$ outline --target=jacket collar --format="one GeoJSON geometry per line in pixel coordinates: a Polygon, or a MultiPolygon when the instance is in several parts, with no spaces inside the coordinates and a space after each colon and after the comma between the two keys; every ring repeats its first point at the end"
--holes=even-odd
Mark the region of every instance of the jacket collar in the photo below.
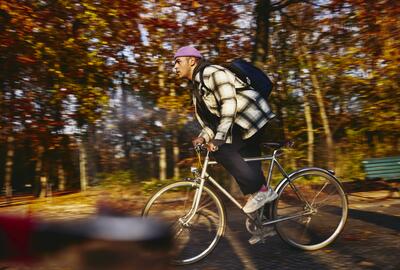
{"type": "Polygon", "coordinates": [[[211,65],[207,60],[201,59],[198,63],[194,70],[193,71],[192,77],[191,81],[194,82],[195,82],[195,80],[197,73],[198,73],[207,66],[211,65]]]}

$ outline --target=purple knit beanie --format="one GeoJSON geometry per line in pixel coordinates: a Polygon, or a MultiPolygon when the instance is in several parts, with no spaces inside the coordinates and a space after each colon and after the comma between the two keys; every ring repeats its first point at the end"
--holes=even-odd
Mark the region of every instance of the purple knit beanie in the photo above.
{"type": "Polygon", "coordinates": [[[174,60],[175,59],[178,57],[190,56],[198,58],[203,58],[203,57],[199,51],[193,47],[189,46],[184,46],[177,50],[177,51],[174,56],[174,60]]]}

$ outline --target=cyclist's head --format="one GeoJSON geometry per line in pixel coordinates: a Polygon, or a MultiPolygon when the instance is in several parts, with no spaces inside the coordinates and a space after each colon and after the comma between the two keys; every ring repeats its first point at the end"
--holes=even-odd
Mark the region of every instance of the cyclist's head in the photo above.
{"type": "Polygon", "coordinates": [[[196,49],[190,46],[186,46],[177,50],[174,57],[174,69],[176,73],[179,78],[185,78],[192,79],[191,76],[192,78],[193,71],[200,59],[204,58],[203,57],[200,52],[196,49]]]}

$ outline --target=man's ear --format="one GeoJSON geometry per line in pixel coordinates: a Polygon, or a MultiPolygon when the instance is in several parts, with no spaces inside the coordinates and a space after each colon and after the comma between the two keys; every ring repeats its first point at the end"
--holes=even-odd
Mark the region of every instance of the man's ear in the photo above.
{"type": "Polygon", "coordinates": [[[197,64],[197,62],[196,58],[192,57],[191,58],[190,56],[189,61],[190,66],[193,66],[197,64]]]}

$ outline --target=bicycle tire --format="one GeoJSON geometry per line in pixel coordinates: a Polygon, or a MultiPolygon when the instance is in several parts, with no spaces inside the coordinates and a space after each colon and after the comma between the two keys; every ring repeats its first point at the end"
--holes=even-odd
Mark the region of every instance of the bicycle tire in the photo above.
{"type": "Polygon", "coordinates": [[[179,265],[190,264],[199,261],[208,255],[217,245],[220,239],[224,235],[226,224],[226,212],[223,203],[216,193],[209,187],[204,185],[198,211],[187,226],[182,225],[180,218],[184,217],[191,208],[195,192],[199,185],[198,183],[190,181],[179,181],[165,186],[158,190],[147,202],[142,212],[142,216],[154,217],[160,219],[171,226],[174,236],[175,242],[172,256],[173,258],[172,262],[179,265]]]}
{"type": "Polygon", "coordinates": [[[292,246],[304,250],[316,250],[325,247],[334,241],[344,228],[348,214],[348,200],[342,186],[335,176],[325,170],[318,168],[306,168],[293,173],[279,184],[277,189],[278,197],[273,206],[273,218],[277,219],[295,215],[296,214],[313,211],[313,213],[293,219],[276,223],[275,226],[277,232],[281,239],[292,246]],[[311,209],[303,201],[300,197],[296,195],[295,188],[310,203],[311,209]]]}

